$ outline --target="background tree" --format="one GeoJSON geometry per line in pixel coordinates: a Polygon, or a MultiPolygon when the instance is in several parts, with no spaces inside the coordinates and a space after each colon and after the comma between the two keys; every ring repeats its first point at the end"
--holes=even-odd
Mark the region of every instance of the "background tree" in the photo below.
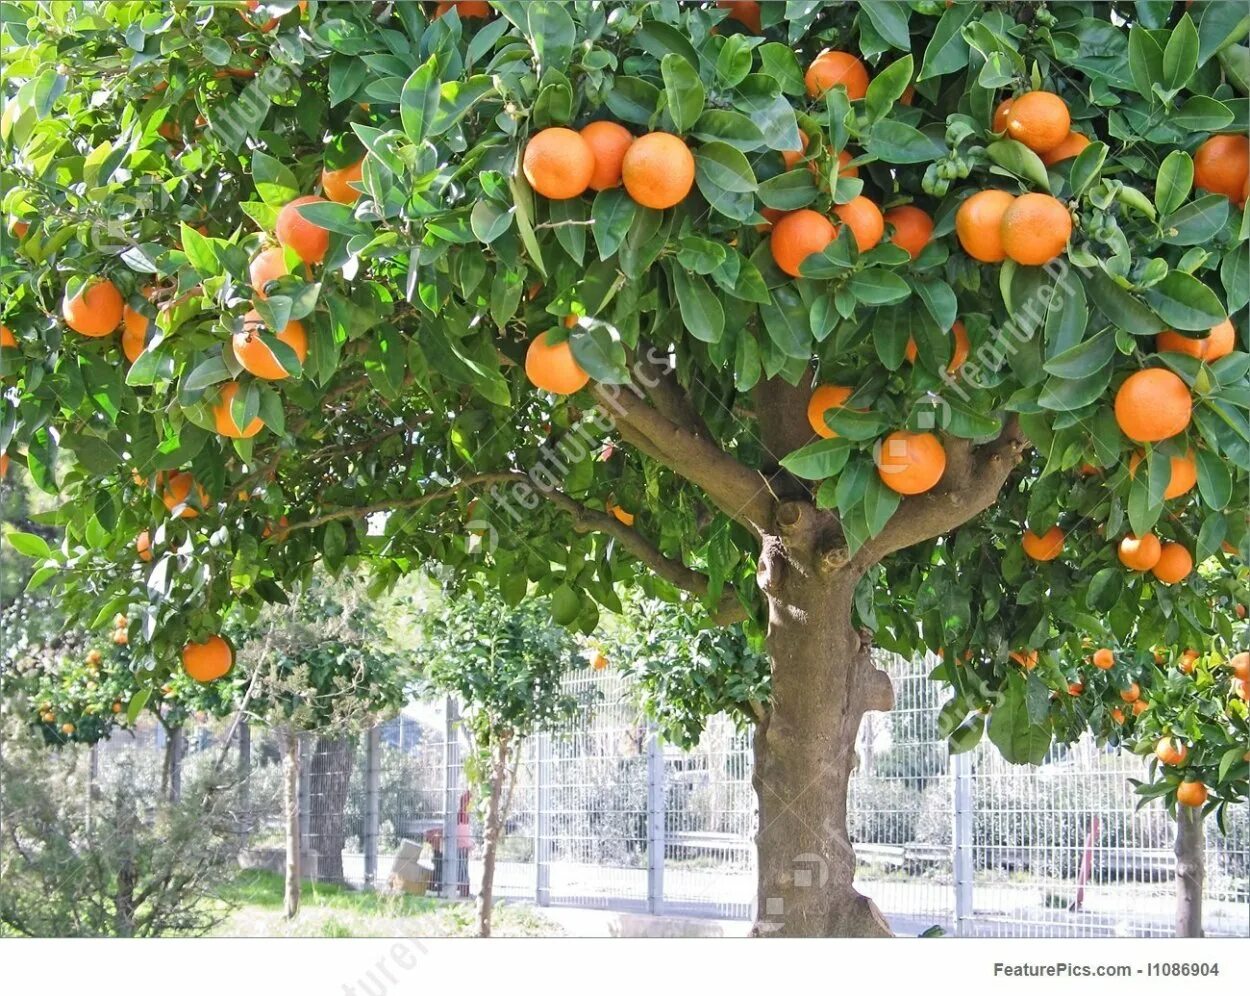
{"type": "MultiPolygon", "coordinates": [[[[369,562],[381,589],[428,559],[497,584],[506,600],[547,596],[555,621],[589,633],[625,586],[672,598],[684,588],[717,623],[742,622],[770,656],[770,701],[756,725],[760,934],[882,934],[885,921],[854,889],[845,800],[859,717],[892,701],[869,648],[945,650],[934,677],[953,688],[945,725],[957,750],[986,733],[1011,761],[1039,762],[1054,741],[1112,714],[1062,697],[1085,635],[1127,674],[1154,643],[1233,650],[1231,624],[1210,607],[1250,548],[1241,507],[1250,459],[1246,338],[1247,260],[1244,11],[1228,3],[911,3],[334,5],[273,0],[259,7],[119,4],[13,5],[29,17],[3,24],[9,102],[0,125],[2,209],[24,233],[3,256],[4,322],[14,337],[0,448],[63,501],[54,517],[66,537],[39,565],[80,616],[126,611],[139,670],[159,686],[186,644],[215,632],[228,605],[253,613],[326,565],[369,562]],[[799,887],[795,867],[816,863],[818,888],[799,887]]],[[[1211,812],[1246,796],[1246,770],[1233,765],[1206,788],[1211,812]]]]}
{"type": "MultiPolygon", "coordinates": [[[[510,607],[495,593],[481,592],[440,599],[432,605],[426,605],[414,622],[421,638],[415,655],[423,684],[429,689],[456,696],[463,704],[460,723],[468,735],[470,748],[464,770],[476,792],[483,816],[483,873],[478,899],[478,935],[490,937],[496,857],[507,819],[525,739],[539,732],[553,733],[576,713],[579,703],[561,684],[566,673],[585,664],[569,631],[552,624],[542,603],[524,602],[510,607]]],[[[443,841],[444,854],[460,842],[443,841]]]]}

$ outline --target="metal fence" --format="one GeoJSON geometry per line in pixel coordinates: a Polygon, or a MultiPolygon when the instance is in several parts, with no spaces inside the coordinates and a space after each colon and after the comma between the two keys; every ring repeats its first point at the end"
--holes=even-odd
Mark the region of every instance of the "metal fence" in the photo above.
{"type": "MultiPolygon", "coordinates": [[[[1166,936],[1172,932],[1174,894],[1173,824],[1158,802],[1138,811],[1129,778],[1144,773],[1140,759],[1081,742],[1036,768],[1008,765],[988,744],[951,759],[935,731],[941,693],[922,665],[887,659],[898,703],[892,712],[867,715],[860,732],[849,820],[859,862],[857,886],[875,900],[900,934],[936,927],[965,936],[1166,936]]],[[[664,743],[640,717],[634,686],[614,672],[585,671],[569,681],[585,705],[578,719],[558,734],[532,737],[521,750],[496,873],[496,896],[534,903],[725,918],[750,918],[755,888],[750,736],[726,717],[713,717],[698,747],[686,752],[664,743]]],[[[466,748],[453,701],[411,703],[401,716],[343,744],[304,736],[303,831],[308,873],[361,885],[387,884],[402,840],[425,844],[437,867],[433,885],[446,895],[469,895],[480,881],[481,830],[466,793],[463,760],[466,748]]],[[[1205,926],[1210,935],[1250,936],[1250,806],[1231,813],[1227,837],[1208,827],[1205,926]]],[[[255,729],[234,748],[255,814],[245,859],[280,871],[283,852],[280,751],[271,736],[255,729]]],[[[155,792],[166,745],[160,729],[100,744],[96,767],[102,780],[121,753],[146,757],[155,792]]],[[[216,752],[212,731],[200,728],[185,738],[183,766],[201,763],[216,752]]]]}

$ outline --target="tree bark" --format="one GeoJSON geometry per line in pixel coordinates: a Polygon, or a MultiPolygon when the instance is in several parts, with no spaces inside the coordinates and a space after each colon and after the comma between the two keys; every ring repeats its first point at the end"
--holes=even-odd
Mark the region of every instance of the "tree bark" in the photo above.
{"type": "Polygon", "coordinates": [[[285,887],[284,892],[284,915],[289,919],[297,915],[300,904],[301,848],[299,796],[300,766],[300,746],[299,735],[293,731],[284,731],[281,735],[283,746],[283,794],[286,835],[285,887]]]}
{"type": "Polygon", "coordinates": [[[855,577],[843,571],[824,576],[771,537],[760,562],[760,578],[769,606],[768,648],[772,665],[773,708],[756,731],[753,782],[759,804],[757,917],[753,932],[757,936],[828,937],[832,936],[885,937],[892,931],[873,903],[854,889],[855,855],[847,828],[847,800],[850,775],[856,764],[855,741],[864,711],[891,708],[892,693],[888,677],[872,665],[866,640],[852,628],[851,613],[855,577]]]}
{"type": "Polygon", "coordinates": [[[162,794],[170,803],[177,803],[181,797],[181,771],[184,739],[181,727],[172,727],[165,725],[166,741],[162,770],[162,794]]]}
{"type": "Polygon", "coordinates": [[[483,876],[477,904],[478,934],[482,937],[490,937],[493,902],[493,884],[498,845],[506,815],[503,804],[505,783],[508,773],[509,738],[505,735],[498,738],[492,746],[483,845],[483,876]]]}
{"type": "Polygon", "coordinates": [[[1178,805],[1176,834],[1174,850],[1176,858],[1176,937],[1203,937],[1202,902],[1204,879],[1204,825],[1201,810],[1178,805]]]}
{"type": "Polygon", "coordinates": [[[310,764],[310,827],[311,849],[318,853],[317,879],[338,883],[344,882],[342,855],[344,844],[344,813],[355,756],[355,738],[348,736],[317,738],[310,764]]]}

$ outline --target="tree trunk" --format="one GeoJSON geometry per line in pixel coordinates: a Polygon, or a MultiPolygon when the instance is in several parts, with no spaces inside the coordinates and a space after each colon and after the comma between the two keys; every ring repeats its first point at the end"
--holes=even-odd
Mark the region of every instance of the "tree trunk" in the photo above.
{"type": "Polygon", "coordinates": [[[342,854],[344,846],[344,814],[355,755],[355,738],[348,736],[330,738],[320,736],[316,739],[310,766],[310,848],[318,853],[317,876],[319,880],[340,883],[344,881],[342,854]]]}
{"type": "Polygon", "coordinates": [[[1178,806],[1175,844],[1176,868],[1176,937],[1203,937],[1202,902],[1204,879],[1204,825],[1201,810],[1185,806],[1178,806]]]}
{"type": "Polygon", "coordinates": [[[756,730],[753,781],[759,808],[757,918],[752,932],[757,936],[827,937],[832,936],[889,937],[890,927],[873,903],[853,888],[855,857],[847,827],[847,798],[850,775],[856,764],[855,743],[860,720],[868,709],[888,710],[893,705],[889,679],[871,663],[867,638],[854,631],[851,614],[856,575],[841,564],[820,562],[820,537],[804,536],[815,509],[798,502],[782,506],[779,516],[781,535],[765,537],[757,577],[769,607],[768,646],[771,662],[773,700],[770,711],[756,730]]]}
{"type": "Polygon", "coordinates": [[[505,783],[508,773],[508,759],[509,737],[501,736],[492,746],[483,846],[483,873],[477,906],[479,937],[490,937],[493,900],[493,884],[498,845],[506,815],[503,804],[505,783]]]}
{"type": "Polygon", "coordinates": [[[284,910],[287,919],[293,918],[298,913],[300,904],[301,848],[299,793],[300,771],[300,746],[299,735],[293,731],[285,731],[281,736],[283,743],[283,794],[286,835],[286,846],[284,910]]]}
{"type": "Polygon", "coordinates": [[[176,803],[181,799],[181,773],[183,750],[183,735],[181,727],[165,726],[166,742],[162,770],[162,794],[169,802],[176,803]]]}

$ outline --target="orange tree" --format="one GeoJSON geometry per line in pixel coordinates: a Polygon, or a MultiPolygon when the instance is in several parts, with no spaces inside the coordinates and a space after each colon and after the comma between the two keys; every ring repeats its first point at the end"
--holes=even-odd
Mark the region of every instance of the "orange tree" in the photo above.
{"type": "MultiPolygon", "coordinates": [[[[505,598],[545,597],[557,622],[589,632],[620,586],[697,595],[709,625],[742,623],[770,655],[769,696],[753,710],[759,811],[759,933],[885,933],[880,914],[854,891],[844,812],[855,731],[864,710],[889,708],[892,690],[867,651],[941,649],[952,698],[943,722],[958,750],[985,733],[1013,762],[1040,761],[1050,744],[1113,715],[1065,694],[1094,649],[1120,649],[1114,668],[1156,644],[1232,651],[1231,617],[1211,609],[1250,550],[1242,509],[1250,455],[1246,351],[1247,257],[1246,23],[1237,3],[749,3],[175,3],[6,4],[2,184],[9,231],[3,258],[5,399],[0,448],[63,501],[56,518],[66,537],[39,565],[73,612],[127,611],[137,674],[157,686],[230,605],[282,600],[313,568],[369,562],[380,590],[423,560],[499,585],[505,598]]],[[[1204,768],[1211,809],[1245,795],[1245,767],[1204,768]]]]}

